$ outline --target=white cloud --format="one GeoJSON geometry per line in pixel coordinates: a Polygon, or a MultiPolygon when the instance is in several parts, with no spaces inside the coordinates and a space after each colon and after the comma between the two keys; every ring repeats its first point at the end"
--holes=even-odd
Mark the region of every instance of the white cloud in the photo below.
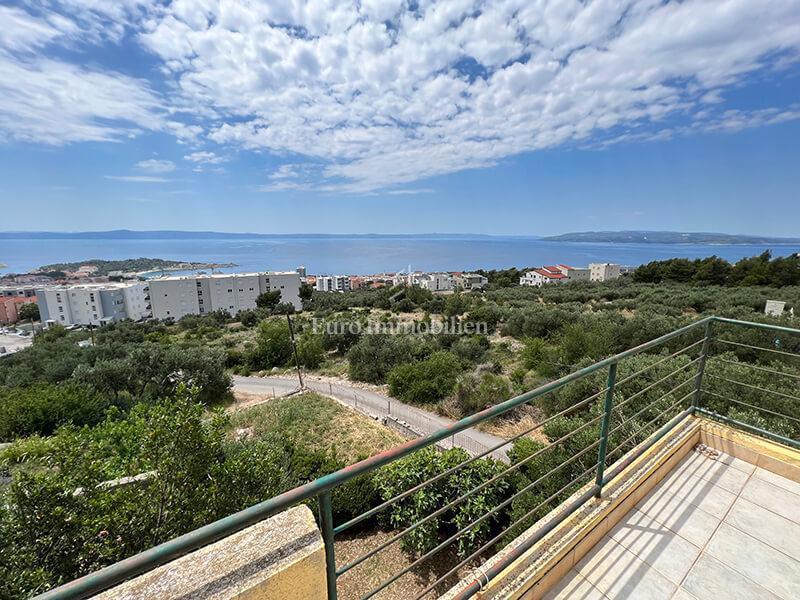
{"type": "Polygon", "coordinates": [[[145,171],[152,173],[167,173],[173,171],[175,168],[175,164],[171,161],[167,160],[149,159],[141,161],[136,164],[136,168],[145,171]]]}
{"type": "Polygon", "coordinates": [[[163,183],[171,181],[166,178],[155,176],[131,175],[122,176],[104,175],[106,179],[126,182],[141,183],[163,183]]]}
{"type": "Polygon", "coordinates": [[[202,164],[220,164],[227,161],[227,158],[216,155],[214,152],[206,151],[197,151],[184,156],[184,159],[190,162],[202,164]]]}
{"type": "Polygon", "coordinates": [[[796,1],[705,0],[665,3],[655,0],[535,1],[521,0],[422,2],[412,11],[404,2],[362,2],[360,8],[336,2],[251,2],[245,12],[237,2],[225,0],[214,3],[179,1],[150,21],[140,40],[163,60],[187,100],[212,109],[219,115],[208,136],[218,143],[309,157],[328,164],[319,186],[362,192],[468,168],[488,166],[517,153],[619,135],[619,128],[660,130],[665,118],[680,118],[689,123],[704,109],[709,123],[720,116],[726,105],[717,101],[724,89],[771,61],[800,50],[800,9],[796,1]]]}
{"type": "Polygon", "coordinates": [[[799,118],[796,108],[784,105],[745,110],[730,103],[728,91],[760,71],[789,68],[800,58],[800,6],[797,0],[683,0],[464,0],[434,1],[375,0],[347,3],[336,0],[175,0],[169,4],[155,0],[29,0],[38,10],[2,9],[20,26],[0,33],[0,136],[55,144],[76,141],[118,140],[150,130],[170,133],[194,149],[183,157],[201,171],[228,159],[197,147],[207,139],[235,150],[241,148],[287,157],[287,168],[267,175],[267,190],[313,189],[358,192],[413,189],[400,186],[428,177],[492,165],[514,154],[566,145],[600,147],[612,143],[662,139],[704,131],[731,131],[799,118]],[[127,75],[61,62],[41,56],[50,45],[76,43],[138,43],[157,59],[165,81],[151,84],[127,75]],[[198,122],[187,123],[184,114],[192,114],[198,122]],[[296,167],[307,159],[310,169],[296,167]]]}

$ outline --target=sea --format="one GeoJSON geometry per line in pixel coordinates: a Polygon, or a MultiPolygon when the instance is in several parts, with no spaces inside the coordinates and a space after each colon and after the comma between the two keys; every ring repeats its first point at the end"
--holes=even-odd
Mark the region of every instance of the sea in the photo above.
{"type": "Polygon", "coordinates": [[[222,271],[292,270],[303,265],[309,274],[370,274],[403,270],[452,271],[532,267],[559,263],[582,267],[591,262],[610,262],[630,266],[673,257],[699,258],[715,255],[733,262],[744,257],[756,255],[768,249],[776,256],[800,252],[800,246],[781,245],[637,244],[550,241],[527,237],[496,236],[418,237],[346,236],[326,237],[298,235],[294,236],[181,239],[94,239],[64,238],[58,239],[0,238],[0,269],[0,273],[23,273],[46,264],[94,259],[120,259],[145,257],[197,262],[233,263],[237,266],[222,271]]]}

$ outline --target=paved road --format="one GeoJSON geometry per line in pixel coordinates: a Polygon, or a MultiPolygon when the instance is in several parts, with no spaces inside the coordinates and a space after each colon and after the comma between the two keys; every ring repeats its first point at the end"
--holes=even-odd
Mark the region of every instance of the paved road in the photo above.
{"type": "MultiPolygon", "coordinates": [[[[304,377],[304,382],[309,389],[332,397],[364,413],[381,418],[388,415],[406,422],[417,432],[427,434],[452,424],[452,420],[401,402],[393,398],[367,390],[340,384],[304,377]]],[[[273,395],[280,396],[298,389],[297,379],[288,377],[246,377],[233,375],[234,388],[252,394],[273,395]]],[[[502,438],[471,428],[463,431],[443,441],[442,445],[446,447],[456,446],[461,447],[472,455],[476,455],[503,442],[502,438]]],[[[506,452],[510,445],[493,452],[491,457],[508,462],[506,452]]]]}

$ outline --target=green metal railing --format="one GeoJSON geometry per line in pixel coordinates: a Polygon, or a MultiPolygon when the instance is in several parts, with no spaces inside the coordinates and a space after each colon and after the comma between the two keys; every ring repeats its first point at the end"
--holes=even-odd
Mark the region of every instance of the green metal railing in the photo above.
{"type": "MultiPolygon", "coordinates": [[[[709,317],[569,374],[536,389],[486,409],[424,437],[415,439],[205,526],[43,594],[40,598],[66,599],[87,597],[234,533],[299,503],[316,501],[326,555],[328,600],[337,599],[337,580],[419,528],[463,504],[478,493],[518,472],[541,456],[596,427],[596,439],[538,478],[513,492],[399,571],[390,574],[375,588],[358,592],[363,600],[381,593],[406,575],[527,494],[534,492],[543,482],[577,464],[579,460],[596,455],[596,461],[526,513],[493,533],[489,539],[415,596],[422,599],[498,544],[516,527],[527,527],[537,514],[564,496],[586,488],[542,528],[505,554],[501,560],[481,571],[482,580],[489,581],[593,497],[601,497],[605,485],[688,415],[698,413],[800,449],[800,426],[788,434],[769,430],[761,421],[751,422],[726,415],[730,407],[769,419],[785,419],[787,423],[800,425],[800,395],[727,377],[725,369],[751,368],[758,376],[782,378],[800,383],[799,364],[786,366],[800,357],[800,329],[714,317],[709,317]],[[605,384],[592,394],[497,445],[467,459],[341,523],[334,523],[332,492],[341,485],[477,425],[573,385],[606,370],[605,384]],[[589,419],[568,433],[548,443],[526,457],[502,468],[499,472],[386,539],[363,555],[337,566],[335,537],[378,516],[384,511],[467,466],[560,419],[584,414],[589,419]],[[725,394],[724,385],[777,398],[789,407],[788,414],[725,394]],[[618,376],[627,359],[660,350],[656,361],[622,379],[618,376]],[[632,385],[655,369],[676,360],[685,361],[679,367],[630,393],[632,385]],[[745,330],[769,336],[771,347],[760,346],[747,336],[743,342],[740,333],[745,330]],[[779,362],[755,365],[740,359],[737,352],[743,356],[770,355],[779,362]],[[657,392],[667,385],[671,389],[640,407],[633,402],[646,400],[648,392],[657,392]],[[653,408],[663,404],[668,405],[651,418],[653,408]],[[633,414],[624,414],[622,408],[633,408],[633,414]],[[597,404],[594,417],[592,410],[602,397],[602,410],[597,404]],[[785,341],[784,336],[796,336],[796,341],[785,341]],[[612,449],[608,442],[622,438],[612,449]],[[650,417],[643,426],[638,419],[650,417]]],[[[482,586],[477,579],[456,597],[463,599],[473,596],[482,586]]]]}

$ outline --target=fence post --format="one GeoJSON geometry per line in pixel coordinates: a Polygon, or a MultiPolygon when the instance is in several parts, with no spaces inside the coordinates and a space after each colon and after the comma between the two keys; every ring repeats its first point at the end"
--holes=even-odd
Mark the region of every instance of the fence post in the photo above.
{"type": "Polygon", "coordinates": [[[607,449],[609,427],[613,409],[613,396],[615,384],[617,368],[617,363],[613,362],[609,367],[606,392],[604,406],[604,413],[601,426],[600,437],[600,443],[598,451],[598,460],[596,480],[596,484],[597,488],[596,497],[600,498],[602,494],[602,490],[607,449]]]}
{"type": "Polygon", "coordinates": [[[318,498],[321,529],[325,549],[326,563],[327,600],[337,600],[336,579],[336,568],[334,546],[334,540],[333,521],[331,499],[331,490],[322,493],[318,498]]]}
{"type": "Polygon", "coordinates": [[[699,407],[702,393],[702,381],[711,339],[711,327],[712,321],[708,321],[705,326],[704,340],[702,347],[700,359],[698,363],[698,369],[695,379],[694,396],[693,394],[692,407],[693,411],[699,407]]]}

